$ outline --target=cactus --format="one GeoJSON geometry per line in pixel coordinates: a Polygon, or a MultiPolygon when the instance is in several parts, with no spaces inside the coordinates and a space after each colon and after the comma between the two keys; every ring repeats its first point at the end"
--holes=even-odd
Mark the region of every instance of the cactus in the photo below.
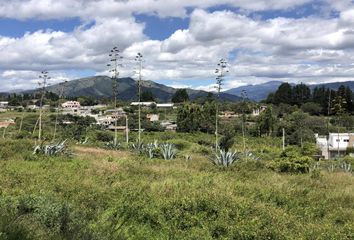
{"type": "Polygon", "coordinates": [[[214,158],[211,159],[214,164],[222,166],[227,167],[234,163],[235,162],[240,159],[240,153],[236,152],[225,151],[223,150],[218,150],[220,151],[215,154],[214,158]]]}
{"type": "Polygon", "coordinates": [[[172,145],[174,144],[166,143],[165,144],[161,144],[160,148],[162,153],[163,158],[166,160],[170,160],[174,158],[176,153],[176,150],[174,146],[172,145]]]}

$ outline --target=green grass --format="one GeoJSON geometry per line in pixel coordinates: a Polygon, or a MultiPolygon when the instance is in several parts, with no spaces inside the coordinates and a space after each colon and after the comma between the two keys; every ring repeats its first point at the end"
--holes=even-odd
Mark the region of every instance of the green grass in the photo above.
{"type": "MultiPolygon", "coordinates": [[[[227,169],[214,166],[208,159],[211,155],[211,148],[214,144],[214,136],[201,133],[167,133],[146,132],[142,134],[143,143],[147,143],[155,141],[173,143],[178,149],[177,158],[170,161],[136,155],[126,150],[112,151],[101,149],[105,144],[97,139],[97,132],[108,134],[99,130],[90,130],[87,134],[90,138],[88,146],[76,145],[77,141],[69,139],[73,156],[69,158],[61,156],[51,157],[32,155],[35,139],[32,135],[33,124],[37,117],[36,113],[26,113],[23,129],[25,139],[16,139],[18,125],[8,129],[5,140],[0,139],[0,239],[181,239],[354,239],[354,176],[348,173],[338,172],[330,173],[326,171],[302,174],[277,173],[273,165],[285,160],[281,157],[281,138],[258,138],[246,137],[246,148],[261,157],[261,161],[241,161],[227,169]],[[192,160],[186,160],[185,155],[191,156],[192,160]]],[[[44,136],[51,140],[53,125],[46,114],[44,118],[44,136]]],[[[242,137],[236,135],[233,149],[243,151],[242,137]]],[[[298,148],[288,148],[296,159],[301,155],[298,148]]],[[[59,126],[57,138],[65,138],[65,132],[59,126]]],[[[137,137],[133,131],[130,135],[132,143],[137,137]]],[[[119,134],[119,141],[124,142],[124,134],[119,134]]],[[[311,156],[311,147],[305,151],[311,156]]]]}
{"type": "MultiPolygon", "coordinates": [[[[312,178],[310,174],[280,174],[267,168],[267,162],[240,162],[227,169],[220,168],[213,165],[205,157],[198,153],[194,153],[192,160],[186,160],[182,157],[169,161],[157,159],[151,160],[125,151],[117,152],[90,147],[77,146],[73,148],[75,154],[72,158],[58,157],[28,157],[32,143],[24,140],[15,140],[10,142],[0,141],[0,153],[7,149],[6,158],[1,156],[0,165],[0,239],[242,239],[354,239],[354,178],[351,174],[322,172],[318,178],[312,178]]],[[[191,142],[207,136],[175,134],[184,150],[191,153],[198,144],[191,142]]]]}

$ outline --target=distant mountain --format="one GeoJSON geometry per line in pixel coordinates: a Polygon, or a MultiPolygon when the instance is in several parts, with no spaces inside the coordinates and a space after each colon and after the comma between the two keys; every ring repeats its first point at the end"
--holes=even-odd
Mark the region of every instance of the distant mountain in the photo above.
{"type": "Polygon", "coordinates": [[[266,99],[269,94],[270,93],[276,91],[278,88],[283,82],[279,81],[271,81],[262,84],[250,85],[235,88],[225,91],[225,93],[227,93],[232,94],[237,96],[241,96],[241,92],[245,90],[247,93],[247,97],[252,100],[256,101],[260,101],[266,99]]]}
{"type": "Polygon", "coordinates": [[[343,85],[350,88],[353,92],[354,90],[354,81],[347,81],[345,82],[338,82],[328,83],[318,84],[310,85],[308,86],[312,89],[316,87],[323,86],[326,88],[329,88],[333,90],[337,90],[341,85],[343,85]]]}
{"type": "MultiPolygon", "coordinates": [[[[248,85],[231,89],[227,90],[225,93],[234,94],[232,95],[241,96],[241,91],[245,90],[247,93],[248,98],[252,100],[257,101],[265,100],[270,93],[275,92],[278,88],[283,82],[279,81],[271,81],[262,84],[250,85],[248,85]]],[[[316,87],[323,86],[331,89],[336,90],[342,85],[350,87],[353,92],[354,90],[354,81],[349,81],[345,82],[341,82],[325,83],[308,85],[312,90],[316,87]]],[[[292,82],[291,85],[295,85],[292,82]]]]}
{"type": "MultiPolygon", "coordinates": [[[[104,76],[95,76],[68,81],[64,86],[64,92],[65,96],[77,97],[80,96],[91,96],[99,98],[107,98],[112,97],[112,81],[110,77],[104,76]]],[[[177,89],[161,84],[156,83],[152,81],[143,81],[142,86],[142,91],[150,90],[157,99],[162,102],[170,101],[177,89]]],[[[137,99],[137,82],[131,78],[120,78],[118,81],[118,98],[125,101],[132,101],[137,99]]],[[[207,96],[208,92],[199,90],[187,89],[187,91],[191,99],[203,98],[207,96]]],[[[241,97],[226,93],[222,93],[220,96],[221,100],[235,102],[240,101],[241,97]]],[[[59,94],[62,87],[58,84],[48,87],[46,90],[59,94]]]]}

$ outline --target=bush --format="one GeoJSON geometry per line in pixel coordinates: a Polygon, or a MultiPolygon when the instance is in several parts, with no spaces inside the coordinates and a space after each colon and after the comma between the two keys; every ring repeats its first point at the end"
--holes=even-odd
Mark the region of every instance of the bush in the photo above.
{"type": "Polygon", "coordinates": [[[0,140],[0,160],[17,159],[24,159],[25,155],[30,155],[32,151],[33,150],[31,141],[27,140],[0,140]]]}
{"type": "Polygon", "coordinates": [[[285,149],[282,153],[280,157],[281,158],[278,158],[271,164],[272,168],[280,172],[295,173],[305,173],[309,172],[309,170],[310,166],[313,161],[314,160],[310,157],[301,155],[301,151],[297,147],[291,146],[285,149]]]}

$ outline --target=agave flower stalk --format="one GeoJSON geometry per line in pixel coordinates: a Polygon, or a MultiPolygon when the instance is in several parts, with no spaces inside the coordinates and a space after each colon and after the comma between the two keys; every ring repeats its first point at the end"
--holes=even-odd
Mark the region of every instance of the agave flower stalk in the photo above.
{"type": "MultiPolygon", "coordinates": [[[[120,62],[123,58],[118,47],[113,47],[110,52],[109,56],[110,58],[110,63],[106,65],[111,68],[109,71],[112,75],[111,77],[112,81],[112,86],[114,102],[114,108],[116,111],[117,105],[118,85],[119,74],[118,67],[122,66],[121,62],[120,62]]],[[[117,135],[118,137],[117,125],[118,119],[115,119],[115,128],[114,141],[114,145],[117,145],[117,135]]]]}
{"type": "Polygon", "coordinates": [[[219,63],[217,65],[215,72],[217,74],[216,79],[216,85],[217,95],[216,104],[215,123],[215,152],[217,152],[219,148],[218,131],[219,120],[218,122],[219,115],[219,100],[220,94],[224,80],[225,76],[225,74],[229,71],[225,68],[227,68],[227,61],[224,59],[220,59],[219,63]]]}
{"type": "Polygon", "coordinates": [[[135,60],[138,64],[138,101],[139,102],[138,107],[138,142],[141,143],[141,94],[142,76],[142,72],[143,56],[141,53],[137,53],[135,60]]]}
{"type": "Polygon", "coordinates": [[[41,142],[42,132],[42,122],[43,106],[43,102],[47,85],[49,79],[51,79],[49,76],[47,71],[42,71],[39,77],[42,80],[38,82],[40,89],[41,94],[40,103],[38,126],[39,126],[38,141],[41,142]]]}

